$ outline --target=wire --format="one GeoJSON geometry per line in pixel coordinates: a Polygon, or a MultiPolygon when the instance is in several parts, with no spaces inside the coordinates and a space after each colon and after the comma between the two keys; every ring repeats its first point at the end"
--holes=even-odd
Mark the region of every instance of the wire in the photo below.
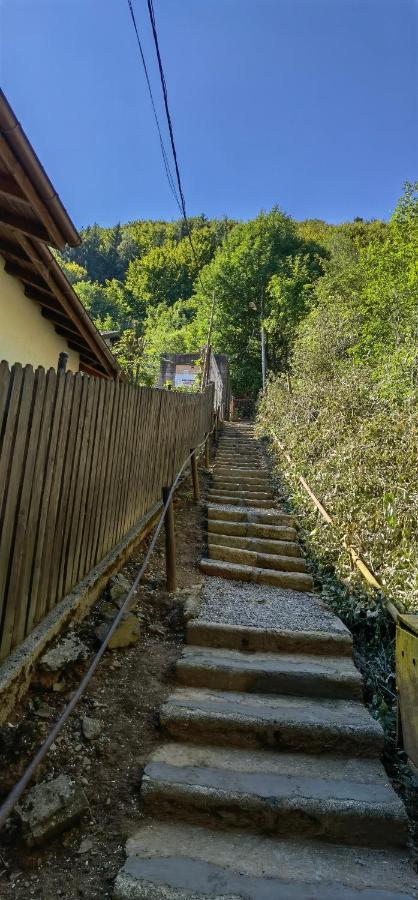
{"type": "Polygon", "coordinates": [[[177,193],[173,176],[171,171],[158,117],[157,113],[149,76],[145,58],[140,38],[133,7],[132,0],[128,0],[128,5],[139,49],[148,89],[159,138],[160,146],[167,178],[169,185],[181,215],[183,216],[183,209],[177,193]]]}
{"type": "Polygon", "coordinates": [[[165,109],[176,175],[178,190],[180,198],[182,216],[185,223],[187,236],[191,247],[196,267],[197,274],[203,293],[205,291],[200,274],[200,267],[195,248],[193,243],[190,225],[187,214],[184,194],[180,172],[175,142],[173,126],[168,101],[167,85],[160,50],[156,22],[153,4],[153,0],[147,0],[147,4],[151,25],[161,81],[165,109]]]}

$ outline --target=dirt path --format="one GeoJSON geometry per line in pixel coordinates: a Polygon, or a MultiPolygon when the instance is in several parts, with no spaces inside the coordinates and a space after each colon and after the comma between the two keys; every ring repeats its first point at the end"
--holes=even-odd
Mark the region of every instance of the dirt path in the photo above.
{"type": "MultiPolygon", "coordinates": [[[[127,649],[108,652],[102,661],[88,691],[48,755],[37,780],[64,773],[80,779],[89,800],[90,813],[79,826],[62,835],[43,849],[31,850],[25,847],[14,829],[3,835],[0,845],[0,898],[19,900],[77,900],[104,900],[111,897],[115,876],[123,861],[125,841],[141,824],[138,798],[142,769],[159,738],[158,712],[170,689],[169,679],[183,641],[183,604],[191,587],[200,580],[198,567],[202,546],[201,510],[194,505],[189,482],[185,482],[177,494],[175,502],[179,593],[175,598],[165,592],[164,535],[160,537],[135,607],[143,622],[139,644],[127,649]],[[95,742],[86,742],[81,731],[81,720],[85,714],[101,720],[102,732],[95,742]]],[[[62,693],[33,687],[9,724],[0,730],[0,796],[4,796],[13,784],[56,718],[63,704],[77,684],[77,672],[65,680],[62,693]]],[[[93,650],[98,646],[94,631],[101,602],[76,631],[93,650]]],[[[122,572],[132,580],[144,553],[144,545],[122,572]]]]}

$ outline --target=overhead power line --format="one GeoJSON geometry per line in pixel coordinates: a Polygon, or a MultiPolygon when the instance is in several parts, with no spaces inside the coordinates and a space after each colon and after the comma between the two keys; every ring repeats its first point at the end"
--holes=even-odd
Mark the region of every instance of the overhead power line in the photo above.
{"type": "Polygon", "coordinates": [[[193,241],[191,229],[187,214],[184,194],[180,172],[176,147],[175,143],[173,126],[168,101],[168,96],[166,80],[160,50],[156,22],[153,4],[153,0],[147,0],[147,4],[151,25],[157,58],[166,115],[174,163],[178,190],[180,198],[182,216],[186,227],[186,231],[193,255],[196,267],[197,275],[203,292],[204,288],[201,278],[199,268],[199,263],[193,241]]]}
{"type": "Polygon", "coordinates": [[[158,133],[161,151],[165,170],[170,189],[173,195],[181,215],[183,216],[183,205],[180,200],[176,190],[174,179],[171,171],[159,121],[151,85],[146,62],[140,38],[133,7],[131,0],[128,0],[128,5],[134,29],[147,84],[149,94],[158,133]]]}

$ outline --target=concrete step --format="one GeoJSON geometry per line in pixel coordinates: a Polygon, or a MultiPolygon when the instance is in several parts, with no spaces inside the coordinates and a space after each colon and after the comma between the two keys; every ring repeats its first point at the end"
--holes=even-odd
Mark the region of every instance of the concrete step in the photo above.
{"type": "Polygon", "coordinates": [[[271,585],[297,591],[313,591],[313,581],[310,575],[298,572],[280,571],[266,569],[229,562],[207,558],[202,558],[200,564],[201,571],[208,575],[231,579],[258,584],[262,584],[271,585]]]}
{"type": "Polygon", "coordinates": [[[224,510],[214,509],[209,516],[207,524],[207,530],[212,534],[230,535],[240,537],[244,537],[267,539],[271,539],[277,541],[287,541],[295,544],[297,534],[295,528],[284,525],[268,525],[256,522],[224,520],[220,517],[224,515],[224,510]],[[213,518],[213,512],[217,512],[218,518],[213,518]]]}
{"type": "Polygon", "coordinates": [[[224,545],[220,545],[212,543],[210,533],[208,536],[208,557],[211,559],[224,561],[252,567],[267,569],[277,571],[306,573],[306,564],[304,559],[300,557],[265,553],[242,549],[227,545],[227,537],[224,545]]]}
{"type": "Polygon", "coordinates": [[[231,509],[220,509],[208,503],[207,508],[208,519],[220,519],[226,522],[244,522],[271,525],[285,525],[291,527],[294,525],[294,518],[288,514],[284,513],[277,509],[267,513],[262,510],[246,510],[241,508],[241,506],[232,507],[231,509]]]}
{"type": "Polygon", "coordinates": [[[407,841],[408,823],[403,804],[391,786],[381,763],[376,760],[327,756],[315,757],[305,754],[285,754],[185,744],[166,744],[154,753],[144,771],[141,792],[147,811],[159,817],[176,818],[215,828],[238,828],[285,837],[293,836],[356,846],[387,847],[403,847],[407,841]]]}
{"type": "Polygon", "coordinates": [[[273,510],[275,502],[273,498],[269,499],[250,499],[248,494],[247,497],[238,497],[235,495],[216,494],[212,491],[209,491],[208,498],[208,502],[234,506],[238,504],[241,506],[246,506],[250,508],[261,509],[269,509],[273,510]]]}
{"type": "Polygon", "coordinates": [[[374,757],[380,756],[383,746],[383,733],[381,727],[371,716],[362,703],[346,700],[317,699],[302,697],[216,691],[188,688],[179,688],[168,697],[161,710],[161,723],[168,735],[175,740],[204,744],[274,750],[374,757]]]}
{"type": "Polygon", "coordinates": [[[280,556],[302,557],[301,549],[298,543],[289,541],[249,538],[210,532],[208,535],[208,543],[220,546],[227,546],[260,553],[273,554],[280,556]]]}
{"type": "Polygon", "coordinates": [[[176,667],[177,680],[180,684],[217,690],[246,692],[282,694],[297,696],[321,697],[362,700],[362,677],[350,658],[322,657],[317,655],[272,653],[260,652],[255,653],[186,645],[176,667]]]}
{"type": "Polygon", "coordinates": [[[197,618],[189,622],[187,626],[187,641],[191,645],[241,650],[252,652],[291,653],[300,653],[346,657],[351,657],[352,651],[352,638],[348,631],[344,633],[338,633],[327,631],[299,630],[255,627],[225,622],[208,622],[197,618]]]}
{"type": "Polygon", "coordinates": [[[256,500],[269,501],[272,505],[274,502],[273,494],[269,491],[264,491],[253,489],[245,489],[245,490],[226,485],[220,485],[216,484],[209,489],[208,494],[209,501],[213,496],[222,497],[226,497],[233,498],[237,503],[241,503],[242,500],[256,500]]]}
{"type": "Polygon", "coordinates": [[[405,852],[391,849],[375,850],[327,844],[319,841],[283,839],[236,830],[224,832],[178,822],[154,821],[143,824],[127,843],[127,860],[117,877],[113,896],[114,900],[230,900],[414,900],[418,896],[416,875],[405,852]]]}

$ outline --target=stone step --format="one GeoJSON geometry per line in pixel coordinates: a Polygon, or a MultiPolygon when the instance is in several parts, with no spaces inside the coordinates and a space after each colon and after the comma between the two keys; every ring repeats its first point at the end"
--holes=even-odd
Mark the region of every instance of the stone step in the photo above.
{"type": "Polygon", "coordinates": [[[209,501],[213,496],[220,497],[229,497],[234,499],[239,503],[243,500],[256,500],[269,501],[270,503],[274,503],[274,498],[270,491],[264,491],[253,489],[249,490],[249,489],[244,490],[226,485],[219,485],[217,484],[209,489],[208,494],[209,501]]]}
{"type": "Polygon", "coordinates": [[[283,694],[296,696],[325,697],[343,699],[362,699],[362,677],[350,658],[322,657],[317,655],[272,653],[261,652],[253,653],[231,650],[192,646],[188,645],[183,648],[183,652],[176,666],[177,681],[183,685],[226,691],[253,692],[261,694],[283,694]]]}
{"type": "Polygon", "coordinates": [[[236,470],[244,466],[251,468],[261,473],[263,472],[267,472],[267,470],[262,464],[262,460],[245,456],[225,456],[221,454],[217,455],[216,459],[217,461],[217,465],[221,467],[230,467],[231,472],[236,470]]]}
{"type": "Polygon", "coordinates": [[[216,560],[224,561],[252,567],[260,568],[283,572],[298,572],[302,573],[306,572],[306,565],[305,560],[301,557],[274,554],[270,554],[237,548],[228,546],[227,543],[220,545],[212,542],[210,534],[208,536],[208,558],[216,560]]]}
{"type": "MultiPolygon", "coordinates": [[[[207,529],[209,533],[244,537],[267,539],[271,539],[277,541],[288,541],[294,544],[297,536],[295,528],[284,525],[266,525],[261,523],[244,521],[226,521],[220,518],[215,518],[209,517],[207,524],[207,529]]],[[[218,517],[225,515],[223,511],[218,510],[218,517]]]]}
{"type": "Polygon", "coordinates": [[[178,688],[168,697],[161,710],[161,723],[168,735],[176,740],[204,744],[274,750],[374,757],[379,756],[383,747],[383,733],[381,727],[370,715],[363,704],[349,700],[335,700],[288,696],[216,691],[188,688],[178,688]]]}
{"type": "Polygon", "coordinates": [[[175,818],[215,828],[238,828],[285,837],[296,836],[302,839],[313,839],[357,846],[386,847],[401,847],[405,845],[408,833],[408,823],[403,804],[391,786],[381,763],[375,759],[343,758],[328,756],[315,757],[304,754],[286,754],[185,744],[167,744],[155,751],[144,771],[141,792],[147,811],[159,817],[175,818]]]}
{"type": "Polygon", "coordinates": [[[271,585],[297,591],[313,591],[313,581],[311,576],[307,574],[297,572],[279,571],[243,565],[235,563],[207,558],[202,558],[200,564],[201,571],[208,575],[248,582],[259,584],[271,585]]]}
{"type": "Polygon", "coordinates": [[[224,451],[218,451],[216,455],[216,459],[220,464],[224,460],[236,461],[242,464],[249,464],[251,461],[257,464],[264,461],[264,460],[261,454],[253,453],[244,453],[224,451]]]}
{"type": "Polygon", "coordinates": [[[247,477],[251,478],[268,477],[268,470],[262,467],[258,468],[250,467],[243,467],[237,466],[233,467],[229,466],[228,467],[215,464],[212,474],[222,476],[247,477]]]}
{"type": "Polygon", "coordinates": [[[216,494],[212,491],[209,491],[208,498],[208,502],[213,503],[218,503],[224,505],[235,505],[246,506],[250,508],[261,509],[269,509],[273,510],[275,502],[273,498],[269,499],[249,499],[249,495],[246,497],[242,497],[234,495],[216,494]]]}
{"type": "Polygon", "coordinates": [[[277,509],[267,513],[262,510],[248,510],[242,509],[240,505],[230,509],[219,509],[219,507],[215,507],[208,503],[207,508],[207,514],[209,519],[214,519],[235,522],[245,522],[270,525],[285,525],[291,527],[294,525],[294,518],[288,514],[284,513],[277,509]]]}
{"type": "Polygon", "coordinates": [[[213,473],[211,485],[213,487],[219,487],[223,486],[234,489],[241,490],[247,489],[254,490],[271,490],[271,486],[269,480],[263,477],[239,478],[239,479],[232,475],[228,476],[224,475],[220,477],[213,473]]]}
{"type": "Polygon", "coordinates": [[[234,547],[239,549],[281,556],[301,557],[302,553],[299,544],[295,542],[287,541],[250,538],[211,532],[208,535],[208,543],[213,545],[234,547]]]}
{"type": "Polygon", "coordinates": [[[352,638],[348,631],[344,633],[339,633],[324,631],[280,629],[256,627],[220,622],[209,622],[198,619],[193,619],[187,625],[187,640],[190,645],[242,650],[252,652],[293,653],[302,653],[320,655],[328,655],[341,657],[352,656],[352,638]]]}
{"type": "Polygon", "coordinates": [[[114,900],[230,900],[414,900],[417,896],[416,875],[405,852],[393,849],[375,850],[328,844],[320,841],[283,839],[236,830],[226,832],[178,822],[155,821],[143,824],[127,843],[127,860],[117,877],[113,896],[114,900]]]}

